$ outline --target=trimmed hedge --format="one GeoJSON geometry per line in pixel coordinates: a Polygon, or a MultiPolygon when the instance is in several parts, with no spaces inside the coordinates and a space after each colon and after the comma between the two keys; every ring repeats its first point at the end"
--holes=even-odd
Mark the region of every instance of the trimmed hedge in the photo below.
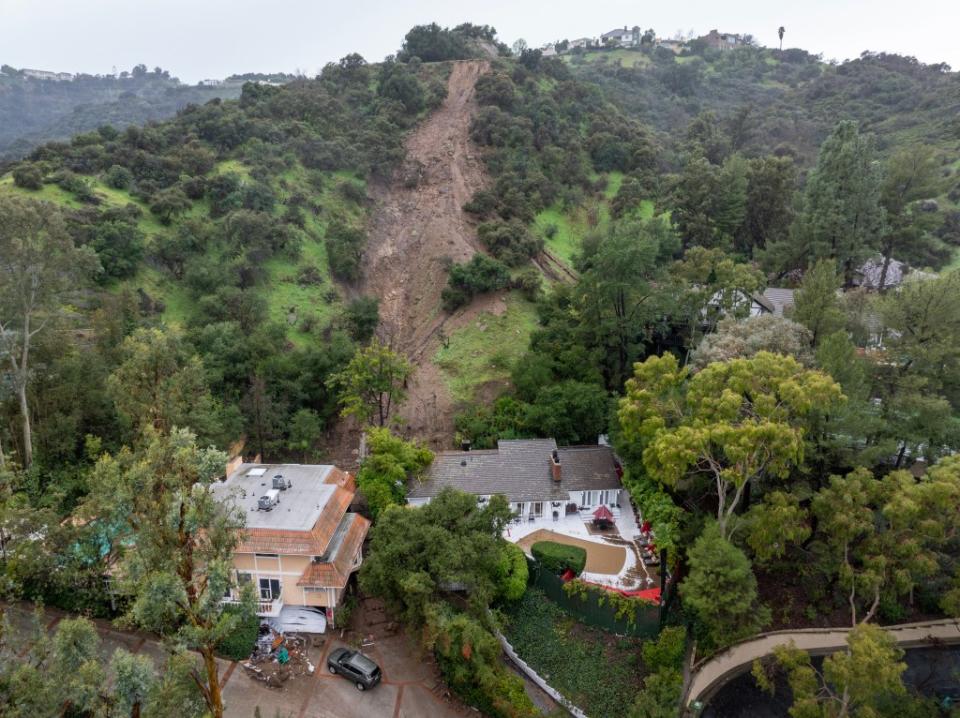
{"type": "Polygon", "coordinates": [[[533,557],[538,560],[545,569],[556,574],[562,574],[568,567],[576,575],[580,575],[586,565],[586,550],[580,547],[568,545],[550,541],[542,541],[532,544],[531,551],[533,557]]]}
{"type": "Polygon", "coordinates": [[[217,651],[222,657],[238,661],[248,659],[257,640],[260,620],[255,613],[244,613],[240,606],[228,605],[224,607],[224,613],[232,613],[237,614],[239,620],[234,631],[225,637],[217,647],[217,651]]]}

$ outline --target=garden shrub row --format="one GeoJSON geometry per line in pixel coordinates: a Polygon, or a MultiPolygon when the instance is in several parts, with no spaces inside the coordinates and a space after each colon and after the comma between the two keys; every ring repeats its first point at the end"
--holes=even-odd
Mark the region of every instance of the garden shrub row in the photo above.
{"type": "Polygon", "coordinates": [[[561,574],[569,568],[576,575],[580,575],[585,567],[586,559],[586,550],[580,547],[557,543],[550,541],[543,541],[532,544],[531,551],[533,557],[539,561],[544,569],[556,574],[561,574]]]}

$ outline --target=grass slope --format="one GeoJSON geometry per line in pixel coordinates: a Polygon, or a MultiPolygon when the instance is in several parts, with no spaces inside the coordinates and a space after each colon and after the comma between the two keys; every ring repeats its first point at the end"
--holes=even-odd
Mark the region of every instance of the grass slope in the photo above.
{"type": "Polygon", "coordinates": [[[482,313],[469,325],[454,332],[437,351],[433,359],[439,368],[454,399],[461,402],[468,402],[475,399],[479,388],[494,382],[505,382],[509,380],[511,366],[525,352],[530,336],[537,324],[535,306],[515,291],[506,295],[506,311],[499,315],[488,312],[482,313]]]}
{"type": "MultiPolygon", "coordinates": [[[[623,180],[623,174],[619,172],[612,172],[607,175],[607,184],[600,197],[588,201],[582,206],[566,211],[558,202],[539,213],[535,218],[532,229],[536,236],[542,238],[550,251],[569,266],[573,266],[574,257],[580,250],[582,238],[591,230],[605,231],[610,221],[610,204],[619,190],[623,180]]],[[[644,200],[636,214],[638,218],[649,219],[654,216],[655,206],[653,200],[644,200]]]]}

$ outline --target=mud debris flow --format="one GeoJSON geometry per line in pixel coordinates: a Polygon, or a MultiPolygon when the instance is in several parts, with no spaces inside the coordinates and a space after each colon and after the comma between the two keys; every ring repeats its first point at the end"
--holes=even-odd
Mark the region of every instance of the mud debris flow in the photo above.
{"type": "Polygon", "coordinates": [[[498,311],[499,298],[483,298],[450,317],[441,309],[441,291],[446,284],[449,261],[464,262],[481,249],[475,227],[461,209],[474,193],[488,182],[479,152],[469,138],[470,122],[477,108],[473,92],[477,78],[490,70],[488,61],[453,62],[446,101],[409,134],[404,166],[391,183],[370,188],[375,205],[363,262],[364,272],[360,284],[362,293],[380,298],[380,337],[407,356],[416,369],[408,384],[408,398],[400,413],[404,423],[413,435],[435,446],[445,444],[452,432],[454,405],[441,376],[431,359],[439,343],[438,334],[441,326],[447,335],[485,311],[498,311]]]}

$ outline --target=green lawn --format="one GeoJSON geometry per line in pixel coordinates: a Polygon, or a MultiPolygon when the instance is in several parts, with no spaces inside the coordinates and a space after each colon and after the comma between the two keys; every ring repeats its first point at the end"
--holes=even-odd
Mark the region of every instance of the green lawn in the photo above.
{"type": "Polygon", "coordinates": [[[249,178],[249,168],[240,161],[238,160],[227,160],[218,163],[212,170],[212,174],[218,175],[230,172],[235,173],[245,178],[249,178]]]}
{"type": "Polygon", "coordinates": [[[12,176],[8,175],[0,179],[0,190],[11,193],[72,208],[79,208],[85,206],[75,198],[72,193],[66,191],[54,184],[44,184],[40,190],[31,190],[18,187],[13,183],[12,176]]]}
{"type": "Polygon", "coordinates": [[[267,275],[259,290],[266,301],[268,314],[271,320],[288,325],[288,338],[299,347],[312,340],[311,331],[327,326],[336,314],[340,299],[330,275],[325,245],[322,239],[323,230],[311,216],[307,225],[308,235],[303,243],[300,255],[296,260],[280,255],[272,257],[263,265],[267,275]],[[324,281],[317,284],[300,284],[298,280],[299,272],[303,267],[315,267],[324,281]],[[290,322],[291,317],[295,317],[294,323],[290,322]],[[305,323],[313,323],[313,328],[305,323]]]}
{"type": "Polygon", "coordinates": [[[507,310],[498,317],[490,313],[483,313],[469,325],[460,329],[447,338],[446,346],[440,346],[433,359],[440,368],[452,396],[458,401],[468,402],[474,399],[477,388],[490,382],[509,380],[511,366],[522,356],[528,345],[529,337],[537,323],[534,305],[514,291],[506,296],[507,310]]]}
{"type": "MultiPolygon", "coordinates": [[[[622,48],[613,50],[595,50],[586,52],[580,55],[585,63],[591,63],[615,65],[619,63],[621,66],[630,68],[635,67],[645,67],[651,64],[650,59],[640,51],[622,48]]],[[[571,54],[567,54],[562,57],[568,61],[576,56],[571,54]]]]}
{"type": "Polygon", "coordinates": [[[579,212],[572,214],[564,213],[557,204],[537,214],[534,223],[534,230],[537,235],[543,238],[549,250],[559,258],[569,265],[573,265],[573,257],[579,251],[581,238],[587,230],[585,213],[579,212]],[[553,236],[547,237],[552,230],[553,236]]]}

